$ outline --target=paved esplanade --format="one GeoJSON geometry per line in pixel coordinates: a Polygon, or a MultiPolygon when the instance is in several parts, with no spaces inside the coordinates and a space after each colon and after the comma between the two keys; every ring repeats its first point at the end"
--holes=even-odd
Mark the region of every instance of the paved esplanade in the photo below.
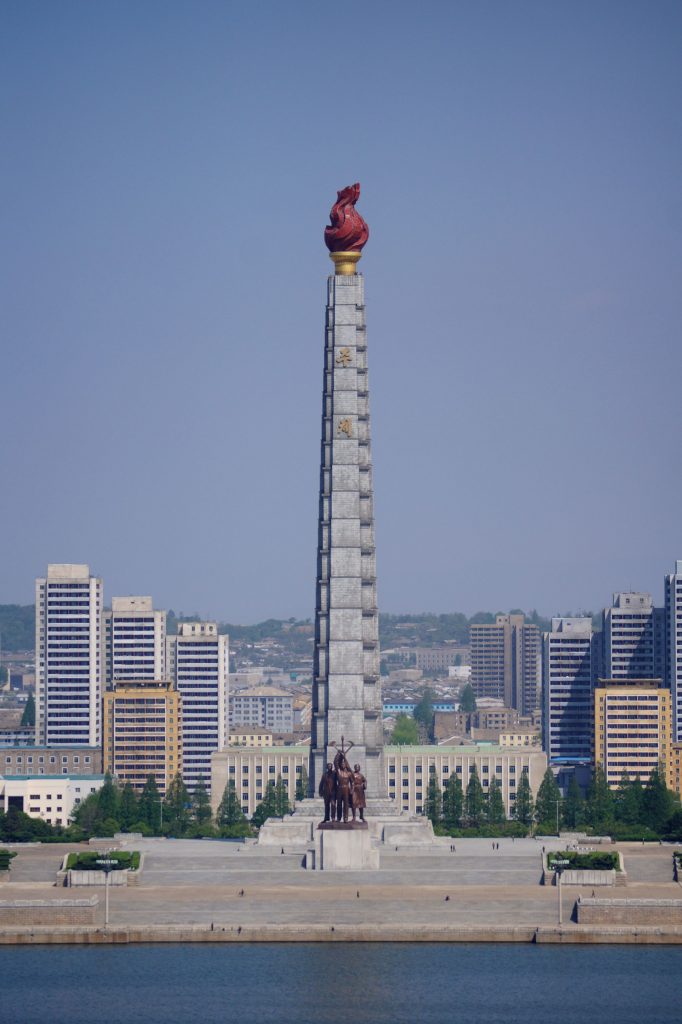
{"type": "Polygon", "coordinates": [[[328,281],[324,362],[324,375],[316,602],[316,632],[310,772],[310,792],[314,797],[327,761],[332,761],[343,737],[355,745],[348,759],[359,762],[367,779],[369,796],[375,798],[386,797],[380,680],[367,355],[363,277],[355,270],[368,234],[367,226],[354,208],[361,189],[356,184],[340,191],[324,236],[336,269],[328,281]]]}

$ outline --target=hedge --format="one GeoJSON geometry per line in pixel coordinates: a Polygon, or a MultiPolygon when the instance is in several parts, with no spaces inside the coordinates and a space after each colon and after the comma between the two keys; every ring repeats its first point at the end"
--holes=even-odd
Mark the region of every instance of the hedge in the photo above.
{"type": "Polygon", "coordinates": [[[105,853],[95,851],[89,852],[73,852],[68,855],[67,864],[67,869],[76,870],[104,870],[103,866],[97,863],[98,860],[105,859],[116,861],[116,865],[112,865],[111,870],[138,870],[140,862],[140,853],[136,851],[113,851],[105,853]]]}
{"type": "Polygon", "coordinates": [[[619,854],[599,851],[583,853],[575,851],[560,851],[548,854],[548,867],[552,868],[556,859],[569,860],[568,870],[620,870],[619,854]]]}

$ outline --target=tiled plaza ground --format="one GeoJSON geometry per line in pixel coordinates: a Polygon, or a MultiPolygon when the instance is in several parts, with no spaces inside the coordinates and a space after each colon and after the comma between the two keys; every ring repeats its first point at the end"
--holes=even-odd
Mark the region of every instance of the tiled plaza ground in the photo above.
{"type": "MultiPolygon", "coordinates": [[[[500,850],[493,850],[491,840],[454,840],[455,852],[450,852],[448,842],[441,848],[420,854],[406,850],[382,852],[380,871],[364,873],[303,871],[300,854],[219,841],[145,840],[133,844],[146,855],[140,886],[110,890],[111,926],[266,924],[451,924],[479,926],[550,925],[557,921],[557,890],[540,885],[542,840],[500,840],[500,850]]],[[[672,847],[622,844],[628,885],[603,891],[605,895],[676,899],[682,895],[680,888],[672,879],[672,847]]],[[[55,875],[67,847],[59,846],[22,847],[13,863],[11,880],[0,888],[1,899],[53,898],[67,894],[54,888],[55,875]]],[[[564,887],[564,921],[568,921],[580,888],[564,887]]],[[[75,889],[69,895],[91,895],[95,889],[75,889]]],[[[547,849],[565,845],[546,840],[547,849]]]]}

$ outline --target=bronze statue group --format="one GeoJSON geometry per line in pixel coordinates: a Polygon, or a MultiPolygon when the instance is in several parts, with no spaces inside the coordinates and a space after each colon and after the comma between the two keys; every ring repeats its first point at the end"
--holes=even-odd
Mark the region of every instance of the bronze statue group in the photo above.
{"type": "Polygon", "coordinates": [[[354,822],[358,814],[360,822],[364,822],[364,812],[366,805],[366,779],[362,773],[359,764],[355,764],[352,770],[344,752],[340,751],[336,755],[333,764],[329,762],[318,787],[318,792],[324,801],[325,814],[324,822],[339,821],[348,822],[351,813],[354,822]]]}

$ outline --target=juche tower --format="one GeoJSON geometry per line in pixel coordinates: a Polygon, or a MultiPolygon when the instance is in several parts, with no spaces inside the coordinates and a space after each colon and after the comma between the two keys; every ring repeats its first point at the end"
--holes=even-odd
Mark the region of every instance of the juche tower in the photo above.
{"type": "Polygon", "coordinates": [[[310,793],[314,796],[327,762],[332,761],[341,742],[354,744],[348,759],[359,762],[367,778],[369,799],[386,798],[381,697],[367,351],[363,276],[356,269],[369,234],[367,225],[354,207],[360,195],[359,183],[341,190],[330,214],[330,224],[325,230],[325,240],[335,271],[329,276],[325,331],[314,664],[310,767],[310,793]]]}

